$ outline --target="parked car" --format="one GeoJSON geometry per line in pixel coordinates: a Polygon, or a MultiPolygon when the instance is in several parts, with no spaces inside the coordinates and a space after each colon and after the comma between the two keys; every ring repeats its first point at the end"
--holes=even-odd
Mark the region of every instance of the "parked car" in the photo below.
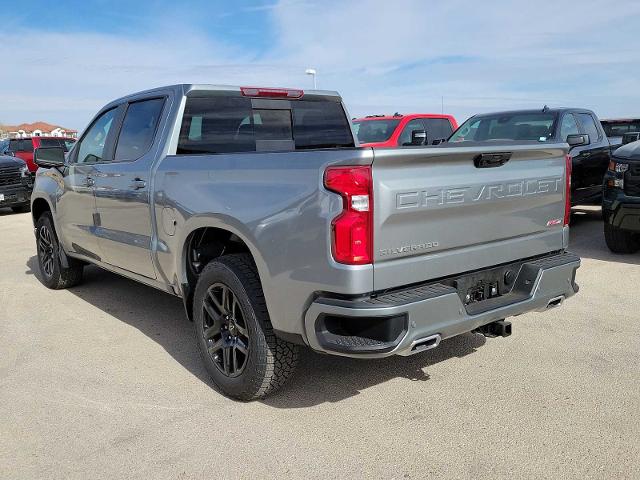
{"type": "Polygon", "coordinates": [[[187,316],[192,319],[203,361],[215,384],[227,395],[245,400],[263,397],[277,388],[293,373],[299,344],[327,354],[364,358],[414,354],[438,346],[440,340],[474,330],[489,336],[509,335],[512,327],[505,317],[554,308],[579,290],[574,279],[581,260],[567,251],[569,214],[567,145],[563,142],[484,142],[472,147],[451,144],[440,147],[404,149],[358,148],[340,96],[336,92],[193,85],[177,85],[143,92],[113,101],[101,110],[65,159],[62,148],[38,148],[35,153],[38,170],[32,204],[41,281],[50,289],[68,288],[82,281],[83,266],[88,262],[183,298],[187,316]]]}
{"type": "Polygon", "coordinates": [[[27,212],[30,208],[30,198],[33,185],[32,179],[27,166],[24,161],[9,155],[0,155],[0,208],[9,207],[16,212],[27,212]]]}
{"type": "Polygon", "coordinates": [[[3,139],[1,140],[0,141],[0,155],[5,155],[7,152],[9,145],[9,139],[3,139]]]}
{"type": "Polygon", "coordinates": [[[409,114],[403,115],[397,113],[391,116],[381,115],[374,115],[353,119],[353,126],[360,145],[371,147],[394,147],[428,145],[433,145],[448,138],[458,125],[454,117],[450,115],[432,114],[409,114]]]}
{"type": "Polygon", "coordinates": [[[486,141],[497,142],[506,141],[533,142],[542,144],[562,142],[567,142],[570,147],[569,153],[572,159],[571,194],[572,205],[587,204],[600,204],[602,197],[602,182],[610,160],[610,146],[606,135],[595,113],[589,110],[573,108],[558,108],[552,109],[547,107],[537,110],[521,110],[477,115],[464,122],[448,140],[450,143],[486,141]]]}
{"type": "Polygon", "coordinates": [[[35,136],[37,137],[33,137],[16,139],[10,139],[8,150],[10,152],[15,156],[25,161],[31,173],[36,173],[37,167],[33,159],[33,154],[34,150],[40,147],[62,147],[65,152],[66,152],[72,147],[76,140],[75,138],[35,136]]]}
{"type": "Polygon", "coordinates": [[[604,233],[607,246],[614,253],[634,253],[640,249],[640,140],[617,148],[611,161],[604,182],[603,207],[604,233]]]}
{"type": "MultiPolygon", "coordinates": [[[[601,120],[601,124],[610,142],[612,150],[613,151],[625,143],[625,138],[630,138],[630,134],[636,136],[640,135],[640,119],[635,119],[631,118],[629,119],[609,119],[601,120]]],[[[627,139],[626,143],[631,143],[627,139]]]]}

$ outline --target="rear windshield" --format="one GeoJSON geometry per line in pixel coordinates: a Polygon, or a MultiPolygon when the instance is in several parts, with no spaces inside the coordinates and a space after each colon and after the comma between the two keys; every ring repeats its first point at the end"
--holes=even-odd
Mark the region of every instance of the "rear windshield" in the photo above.
{"type": "Polygon", "coordinates": [[[627,133],[640,132],[640,120],[635,120],[633,121],[622,121],[618,122],[612,121],[602,121],[601,123],[608,137],[621,137],[627,133]]]}
{"type": "Polygon", "coordinates": [[[44,138],[40,140],[40,147],[62,147],[65,152],[68,152],[75,142],[73,140],[65,139],[59,138],[61,139],[51,138],[44,138]]]}
{"type": "Polygon", "coordinates": [[[522,113],[487,115],[473,117],[465,122],[450,138],[448,142],[481,141],[494,140],[547,141],[553,137],[557,115],[553,113],[522,113]]]}
{"type": "Polygon", "coordinates": [[[250,97],[188,97],[185,108],[177,151],[178,154],[209,154],[266,151],[282,151],[353,147],[354,143],[347,117],[340,103],[326,100],[314,101],[308,100],[282,101],[282,109],[274,102],[267,108],[253,106],[250,97]]]}
{"type": "Polygon", "coordinates": [[[385,142],[390,138],[401,120],[362,120],[353,122],[355,132],[360,143],[368,143],[385,142]]]}

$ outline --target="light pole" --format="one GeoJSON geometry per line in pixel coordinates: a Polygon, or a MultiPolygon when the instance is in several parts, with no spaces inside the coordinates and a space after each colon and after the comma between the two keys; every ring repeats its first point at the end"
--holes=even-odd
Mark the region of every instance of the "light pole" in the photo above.
{"type": "Polygon", "coordinates": [[[316,69],[310,68],[309,68],[305,70],[305,74],[310,75],[313,77],[313,85],[314,89],[317,89],[317,84],[316,77],[317,73],[316,69]]]}

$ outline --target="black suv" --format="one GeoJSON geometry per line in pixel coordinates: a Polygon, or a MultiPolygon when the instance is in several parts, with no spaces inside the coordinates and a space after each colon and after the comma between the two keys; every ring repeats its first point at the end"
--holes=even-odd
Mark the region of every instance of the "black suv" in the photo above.
{"type": "Polygon", "coordinates": [[[603,211],[605,239],[608,247],[614,253],[632,253],[640,249],[640,140],[623,146],[616,150],[609,165],[604,181],[603,200],[603,211]]]}
{"type": "Polygon", "coordinates": [[[601,204],[603,178],[610,160],[611,151],[609,142],[601,124],[593,111],[575,108],[544,108],[536,110],[520,110],[476,115],[465,121],[447,141],[452,142],[496,141],[505,140],[547,142],[567,142],[571,148],[569,153],[572,158],[572,168],[571,199],[572,205],[587,204],[601,204]]]}

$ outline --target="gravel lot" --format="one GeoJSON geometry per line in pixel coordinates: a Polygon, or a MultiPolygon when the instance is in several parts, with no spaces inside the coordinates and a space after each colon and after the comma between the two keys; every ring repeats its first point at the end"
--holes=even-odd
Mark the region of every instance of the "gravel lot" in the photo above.
{"type": "Polygon", "coordinates": [[[68,291],[50,292],[37,281],[38,272],[30,215],[0,210],[0,478],[39,478],[365,478],[640,478],[640,255],[614,257],[605,247],[599,210],[590,208],[575,215],[571,249],[584,259],[577,278],[582,290],[562,307],[545,314],[533,313],[514,319],[514,335],[505,339],[489,339],[469,334],[443,342],[438,349],[411,357],[369,361],[350,360],[304,352],[298,372],[285,389],[264,401],[244,404],[228,400],[213,390],[196,351],[191,324],[185,320],[180,300],[91,266],[86,270],[86,283],[68,291]]]}

